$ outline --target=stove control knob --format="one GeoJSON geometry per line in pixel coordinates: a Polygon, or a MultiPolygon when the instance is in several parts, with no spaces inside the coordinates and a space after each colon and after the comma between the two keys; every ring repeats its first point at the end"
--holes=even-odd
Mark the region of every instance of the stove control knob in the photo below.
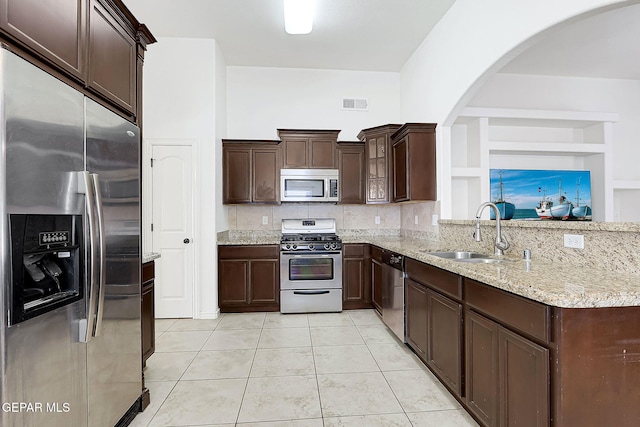
{"type": "Polygon", "coordinates": [[[314,249],[314,245],[313,244],[309,244],[308,247],[309,250],[313,250],[314,249]]]}
{"type": "Polygon", "coordinates": [[[292,245],[292,250],[296,250],[297,249],[297,245],[295,244],[292,245]]]}
{"type": "Polygon", "coordinates": [[[290,250],[291,248],[291,246],[288,242],[286,245],[285,243],[285,248],[286,250],[290,250]]]}
{"type": "Polygon", "coordinates": [[[333,248],[331,248],[332,245],[328,243],[327,242],[324,246],[325,250],[329,250],[333,248]]]}
{"type": "Polygon", "coordinates": [[[331,250],[336,250],[337,248],[337,243],[333,242],[335,243],[331,243],[330,246],[331,250]]]}

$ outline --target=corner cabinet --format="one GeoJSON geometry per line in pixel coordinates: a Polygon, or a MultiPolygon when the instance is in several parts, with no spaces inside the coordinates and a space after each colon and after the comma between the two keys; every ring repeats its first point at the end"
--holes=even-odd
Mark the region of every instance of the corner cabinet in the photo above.
{"type": "Polygon", "coordinates": [[[275,204],[280,203],[280,179],[281,157],[280,141],[235,140],[223,139],[223,203],[228,204],[261,203],[268,203],[275,204]]]}
{"type": "Polygon", "coordinates": [[[343,309],[363,309],[372,307],[370,280],[370,245],[366,244],[343,244],[343,264],[342,268],[343,280],[343,309]]]}
{"type": "Polygon", "coordinates": [[[218,250],[218,291],[219,305],[222,312],[279,311],[280,281],[279,256],[280,249],[278,245],[263,245],[229,246],[219,245],[218,250]]]}
{"type": "Polygon", "coordinates": [[[344,204],[365,204],[365,146],[360,142],[340,142],[337,149],[338,157],[339,183],[339,203],[344,204]]]}
{"type": "Polygon", "coordinates": [[[358,135],[358,139],[364,142],[365,146],[365,183],[366,203],[387,203],[391,202],[390,190],[392,170],[391,157],[391,135],[402,126],[398,124],[389,124],[362,130],[358,135]]]}
{"type": "Polygon", "coordinates": [[[391,137],[392,142],[393,176],[393,202],[431,200],[436,200],[437,196],[435,124],[419,123],[406,123],[397,130],[391,137]]]}
{"type": "Polygon", "coordinates": [[[339,130],[312,130],[278,129],[278,136],[282,140],[283,158],[283,168],[309,168],[332,169],[336,169],[336,146],[339,130]]]}

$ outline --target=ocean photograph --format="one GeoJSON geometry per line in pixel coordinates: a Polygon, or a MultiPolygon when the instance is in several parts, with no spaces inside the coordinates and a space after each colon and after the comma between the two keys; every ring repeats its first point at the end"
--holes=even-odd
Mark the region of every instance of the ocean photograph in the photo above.
{"type": "MultiPolygon", "coordinates": [[[[497,169],[490,169],[491,201],[497,205],[502,219],[523,220],[573,220],[590,221],[592,217],[592,208],[590,171],[497,169]]],[[[491,211],[491,220],[496,216],[491,211]]]]}

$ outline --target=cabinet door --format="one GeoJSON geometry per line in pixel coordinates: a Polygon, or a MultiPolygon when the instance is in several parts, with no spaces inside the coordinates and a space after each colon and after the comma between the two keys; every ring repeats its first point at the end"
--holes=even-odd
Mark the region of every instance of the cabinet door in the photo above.
{"type": "Polygon", "coordinates": [[[393,201],[397,202],[409,200],[408,161],[408,137],[405,137],[393,145],[393,174],[394,182],[393,184],[394,188],[393,201]]]}
{"type": "Polygon", "coordinates": [[[389,194],[389,155],[388,151],[389,147],[389,139],[387,135],[372,137],[368,138],[366,142],[366,203],[387,203],[390,201],[389,194]]]}
{"type": "Polygon", "coordinates": [[[405,281],[406,296],[405,294],[406,324],[406,338],[408,343],[417,353],[423,360],[427,360],[428,332],[428,305],[427,288],[420,284],[408,278],[405,281]]]}
{"type": "Polygon", "coordinates": [[[335,141],[331,139],[318,139],[312,138],[308,140],[309,158],[309,168],[331,169],[335,169],[335,141]]]}
{"type": "Polygon", "coordinates": [[[462,305],[436,292],[427,290],[428,308],[428,323],[429,329],[428,334],[427,363],[450,388],[457,396],[461,396],[462,338],[462,305]]]}
{"type": "Polygon", "coordinates": [[[84,60],[86,40],[85,36],[86,18],[85,0],[58,0],[54,1],[32,0],[0,0],[0,28],[37,53],[82,81],[85,80],[84,60]]]}
{"type": "Polygon", "coordinates": [[[264,303],[278,304],[279,298],[279,264],[277,259],[275,260],[250,260],[250,296],[249,303],[266,304],[264,303]]]}
{"type": "Polygon", "coordinates": [[[499,331],[500,352],[499,356],[500,376],[501,426],[523,426],[540,427],[549,425],[549,354],[548,350],[506,329],[501,327],[499,331]]]}
{"type": "Polygon", "coordinates": [[[155,347],[155,324],[154,301],[154,282],[152,281],[149,283],[145,284],[142,293],[141,311],[142,333],[142,347],[143,363],[154,353],[155,347]]]}
{"type": "Polygon", "coordinates": [[[465,314],[466,328],[466,341],[465,354],[466,368],[465,381],[466,401],[470,411],[487,426],[498,426],[499,390],[498,363],[499,325],[474,312],[467,310],[465,314]]]}
{"type": "Polygon", "coordinates": [[[369,260],[369,245],[365,244],[343,244],[343,309],[352,309],[371,308],[371,286],[369,260]]]}
{"type": "Polygon", "coordinates": [[[372,292],[372,300],[374,307],[380,314],[382,311],[383,287],[383,269],[382,265],[379,261],[372,259],[371,264],[372,274],[371,272],[372,292]]]}
{"type": "Polygon", "coordinates": [[[248,148],[235,148],[223,147],[223,172],[224,176],[223,183],[223,203],[251,203],[251,150],[248,148]]]}
{"type": "Polygon", "coordinates": [[[279,203],[279,189],[280,153],[278,149],[254,149],[252,153],[253,167],[252,165],[253,177],[252,201],[256,203],[279,203]]]}
{"type": "Polygon", "coordinates": [[[339,195],[340,193],[339,203],[346,204],[365,204],[364,172],[365,168],[364,155],[364,146],[358,146],[356,147],[339,147],[338,152],[338,167],[340,175],[339,182],[339,195]]]}
{"type": "Polygon", "coordinates": [[[308,147],[308,139],[304,138],[299,139],[285,139],[283,142],[284,155],[283,168],[304,168],[309,167],[309,160],[308,156],[309,152],[308,147]]]}
{"type": "Polygon", "coordinates": [[[91,7],[89,27],[89,49],[87,86],[105,97],[116,105],[133,114],[136,114],[136,71],[137,67],[136,50],[136,43],[132,36],[126,32],[121,23],[112,16],[110,12],[96,0],[91,0],[91,7]]]}
{"type": "Polygon", "coordinates": [[[241,305],[247,305],[249,302],[249,260],[219,260],[219,276],[218,280],[219,304],[221,309],[241,305]]]}

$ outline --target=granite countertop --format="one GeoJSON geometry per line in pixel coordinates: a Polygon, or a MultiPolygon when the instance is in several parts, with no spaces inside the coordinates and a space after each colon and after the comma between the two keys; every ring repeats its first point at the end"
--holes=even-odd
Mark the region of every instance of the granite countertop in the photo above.
{"type": "MultiPolygon", "coordinates": [[[[630,306],[640,306],[640,276],[635,274],[619,273],[593,268],[577,267],[571,264],[538,260],[527,262],[519,258],[504,257],[506,262],[490,264],[458,262],[428,254],[435,251],[466,250],[466,248],[447,247],[445,242],[399,237],[349,236],[341,236],[344,243],[369,243],[414,259],[536,301],[552,306],[567,308],[584,308],[630,306]]],[[[261,236],[257,234],[251,237],[246,236],[223,239],[217,244],[228,245],[279,244],[279,236],[261,236]]]]}
{"type": "Polygon", "coordinates": [[[152,252],[147,252],[142,255],[142,262],[143,264],[157,259],[161,257],[161,255],[160,253],[152,252]]]}

